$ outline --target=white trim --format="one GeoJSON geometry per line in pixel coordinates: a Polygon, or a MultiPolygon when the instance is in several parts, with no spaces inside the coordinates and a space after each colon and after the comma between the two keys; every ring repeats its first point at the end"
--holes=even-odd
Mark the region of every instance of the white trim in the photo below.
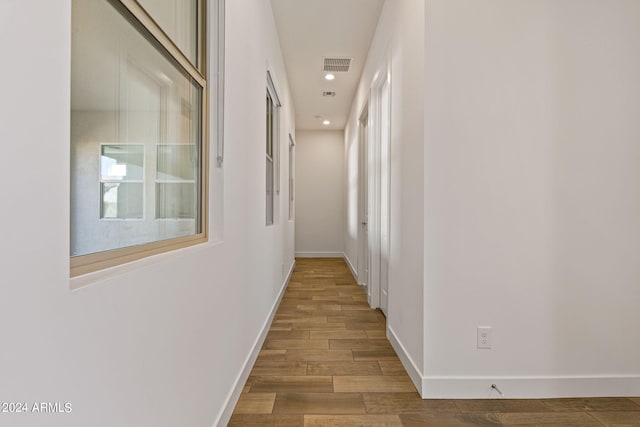
{"type": "Polygon", "coordinates": [[[352,263],[346,254],[345,252],[343,255],[343,257],[353,276],[356,282],[356,283],[360,284],[358,280],[358,276],[356,270],[353,265],[352,263]]]}
{"type": "MultiPolygon", "coordinates": [[[[382,236],[383,225],[382,220],[383,209],[387,210],[387,220],[390,214],[389,201],[389,187],[383,189],[382,174],[383,169],[382,148],[383,143],[391,144],[389,140],[384,138],[382,132],[384,128],[382,121],[384,107],[382,103],[383,88],[390,83],[390,75],[389,66],[385,65],[375,75],[371,83],[367,120],[368,132],[367,149],[368,175],[367,196],[368,228],[368,273],[367,283],[369,287],[368,300],[370,307],[374,309],[381,307],[381,287],[382,275],[386,273],[388,282],[388,265],[385,273],[382,268],[383,252],[389,253],[390,235],[387,236],[386,247],[383,247],[382,236]],[[387,204],[383,207],[383,190],[387,191],[387,204]]],[[[383,311],[386,315],[387,306],[383,311]]],[[[385,167],[390,168],[388,163],[385,167]]],[[[386,148],[390,150],[390,146],[386,148]]]]}
{"type": "Polygon", "coordinates": [[[320,252],[296,252],[295,255],[298,258],[344,258],[344,252],[336,252],[322,251],[320,252]]]}
{"type": "Polygon", "coordinates": [[[423,399],[472,399],[509,398],[513,399],[534,398],[602,397],[640,396],[640,375],[544,376],[478,376],[474,377],[462,376],[424,376],[407,351],[391,327],[387,326],[387,337],[396,352],[409,376],[421,395],[423,399]],[[490,387],[495,383],[504,395],[502,396],[495,390],[490,387]]]}
{"type": "Polygon", "coordinates": [[[423,377],[421,394],[424,399],[441,398],[446,399],[527,398],[556,398],[579,397],[613,397],[636,396],[640,395],[640,375],[616,376],[595,376],[536,376],[526,377],[506,376],[488,377],[447,377],[433,376],[423,377]],[[491,388],[491,384],[496,384],[504,396],[500,396],[498,392],[491,388]]]}
{"type": "Polygon", "coordinates": [[[357,161],[358,165],[358,193],[357,197],[358,207],[357,259],[357,268],[356,281],[367,290],[367,296],[369,299],[368,283],[369,285],[369,261],[368,224],[369,220],[368,211],[369,163],[368,151],[369,139],[368,114],[369,112],[369,99],[367,99],[362,109],[358,123],[358,157],[357,161]]]}
{"type": "Polygon", "coordinates": [[[424,388],[424,376],[419,368],[415,363],[391,327],[387,324],[387,331],[386,335],[391,344],[398,356],[409,376],[417,390],[421,393],[422,397],[424,398],[422,391],[424,388]]]}
{"type": "Polygon", "coordinates": [[[260,333],[256,339],[250,353],[244,362],[243,367],[237,378],[231,391],[227,398],[223,409],[219,414],[213,426],[226,426],[229,422],[240,396],[264,342],[274,317],[285,292],[295,267],[295,260],[294,260],[286,277],[276,300],[273,305],[267,318],[264,323],[260,333]]]}
{"type": "Polygon", "coordinates": [[[367,203],[368,223],[367,227],[368,233],[367,237],[368,253],[368,301],[371,308],[376,310],[380,305],[380,193],[379,189],[380,179],[380,158],[379,154],[380,138],[380,131],[379,127],[380,119],[379,73],[377,73],[370,89],[368,116],[367,166],[367,203]]]}

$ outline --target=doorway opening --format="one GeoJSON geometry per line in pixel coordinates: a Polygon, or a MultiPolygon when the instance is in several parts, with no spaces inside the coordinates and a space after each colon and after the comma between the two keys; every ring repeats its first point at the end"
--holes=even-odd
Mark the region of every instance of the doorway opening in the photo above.
{"type": "MultiPolygon", "coordinates": [[[[361,247],[366,277],[367,292],[369,304],[372,308],[380,308],[384,315],[388,315],[389,298],[390,217],[391,157],[390,132],[391,128],[390,119],[390,85],[389,72],[379,73],[372,83],[370,99],[363,115],[366,118],[361,140],[361,165],[363,170],[359,195],[363,208],[359,243],[361,247]]],[[[364,118],[361,116],[361,128],[364,118]]]]}

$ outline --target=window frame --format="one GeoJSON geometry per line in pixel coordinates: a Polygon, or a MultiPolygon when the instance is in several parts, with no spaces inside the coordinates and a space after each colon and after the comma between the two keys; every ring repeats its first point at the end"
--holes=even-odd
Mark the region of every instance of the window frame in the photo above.
{"type": "Polygon", "coordinates": [[[295,218],[295,142],[291,133],[289,133],[289,198],[289,215],[288,217],[289,221],[293,221],[295,218]]]}
{"type": "MultiPolygon", "coordinates": [[[[138,260],[151,256],[207,242],[209,237],[209,131],[209,87],[207,77],[207,0],[198,0],[198,45],[197,64],[193,64],[156,22],[136,0],[103,0],[116,8],[119,13],[157,49],[166,53],[176,66],[190,76],[201,89],[200,105],[198,109],[201,118],[200,129],[200,160],[198,193],[200,197],[199,214],[199,232],[188,236],[156,241],[144,244],[70,257],[70,277],[75,277],[138,260]]],[[[215,4],[217,0],[210,0],[215,4]]]]}
{"type": "Polygon", "coordinates": [[[280,110],[282,106],[274,82],[271,71],[267,70],[266,100],[266,110],[265,114],[266,122],[266,152],[265,175],[266,184],[265,205],[265,222],[266,226],[271,226],[278,223],[278,213],[277,204],[279,203],[280,185],[280,110]],[[269,194],[268,178],[270,167],[272,170],[271,197],[269,194]],[[268,202],[268,197],[272,198],[271,212],[268,211],[269,207],[268,202]],[[271,101],[271,110],[269,107],[269,101],[271,101]]]}

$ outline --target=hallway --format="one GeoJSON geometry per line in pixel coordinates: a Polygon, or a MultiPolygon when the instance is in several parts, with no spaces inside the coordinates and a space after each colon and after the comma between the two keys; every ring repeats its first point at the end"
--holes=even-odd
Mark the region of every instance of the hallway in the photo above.
{"type": "Polygon", "coordinates": [[[421,400],[385,335],[385,317],[377,310],[370,310],[363,290],[356,283],[343,259],[319,259],[297,258],[295,270],[258,358],[232,416],[229,426],[309,426],[465,426],[542,424],[596,426],[617,424],[640,425],[640,398],[625,398],[525,400],[421,400]]]}
{"type": "Polygon", "coordinates": [[[296,267],[260,354],[233,415],[230,425],[244,426],[249,425],[316,425],[333,424],[338,421],[352,423],[377,421],[391,424],[399,419],[394,415],[363,415],[376,412],[383,400],[389,402],[397,394],[403,399],[419,400],[418,394],[385,336],[385,319],[381,312],[370,310],[364,292],[355,282],[345,262],[340,259],[316,259],[298,258],[296,267]],[[389,391],[394,393],[372,394],[367,392],[389,391]]]}

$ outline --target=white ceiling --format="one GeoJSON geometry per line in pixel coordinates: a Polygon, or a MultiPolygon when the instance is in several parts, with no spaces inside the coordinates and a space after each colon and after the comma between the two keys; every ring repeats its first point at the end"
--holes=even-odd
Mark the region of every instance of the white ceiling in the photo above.
{"type": "Polygon", "coordinates": [[[271,0],[291,90],[295,106],[296,120],[296,128],[302,130],[329,129],[340,130],[344,129],[372,38],[385,0],[271,0]],[[336,79],[331,82],[324,80],[323,57],[346,57],[353,58],[349,72],[335,73],[336,79]],[[336,97],[322,97],[322,91],[336,91],[336,97]],[[331,120],[331,126],[322,126],[323,119],[331,120]]]}

